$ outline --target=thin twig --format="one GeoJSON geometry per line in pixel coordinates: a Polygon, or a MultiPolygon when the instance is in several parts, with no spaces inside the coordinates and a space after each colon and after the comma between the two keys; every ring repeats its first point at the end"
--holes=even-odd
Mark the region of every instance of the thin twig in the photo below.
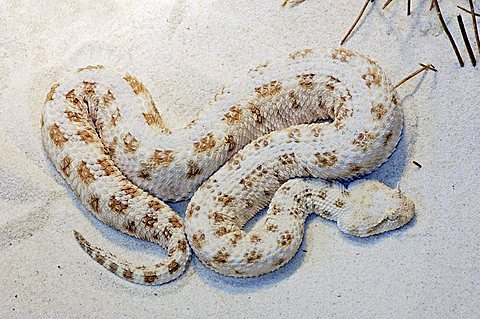
{"type": "Polygon", "coordinates": [[[420,64],[421,68],[412,73],[400,81],[395,85],[395,88],[397,88],[402,85],[409,80],[421,73],[425,71],[431,70],[432,71],[437,72],[437,69],[431,64],[426,65],[424,64],[420,64]]]}
{"type": "MultiPolygon", "coordinates": [[[[459,7],[459,9],[471,14],[472,12],[472,11],[460,6],[457,6],[458,9],[459,7]]],[[[476,13],[474,13],[475,16],[480,17],[480,14],[476,13]]]]}
{"type": "Polygon", "coordinates": [[[480,41],[478,28],[475,10],[473,2],[473,0],[469,0],[470,7],[473,26],[475,38],[479,54],[480,54],[480,41]]]}
{"type": "Polygon", "coordinates": [[[422,165],[416,161],[412,161],[414,165],[415,165],[419,168],[422,168],[422,165]]]}
{"type": "Polygon", "coordinates": [[[373,0],[366,0],[366,1],[360,13],[351,27],[347,33],[344,37],[341,42],[341,45],[343,45],[352,32],[359,21],[363,15],[370,1],[373,2],[373,0]]]}
{"type": "Polygon", "coordinates": [[[407,16],[410,16],[411,14],[411,0],[407,0],[407,16]]]}
{"type": "Polygon", "coordinates": [[[464,67],[464,62],[461,56],[453,37],[450,32],[442,15],[438,2],[438,0],[432,0],[437,13],[437,15],[447,36],[449,39],[454,50],[461,67],[464,67]]]}
{"type": "Polygon", "coordinates": [[[382,8],[382,9],[386,9],[388,5],[389,5],[394,1],[392,0],[387,0],[387,1],[382,8]]]}
{"type": "Polygon", "coordinates": [[[429,7],[430,12],[434,7],[435,5],[434,1],[436,0],[431,0],[430,9],[429,7]]]}
{"type": "Polygon", "coordinates": [[[292,3],[290,4],[295,5],[303,2],[306,0],[284,0],[284,1],[281,6],[283,7],[287,5],[288,3],[292,3]]]}
{"type": "Polygon", "coordinates": [[[436,72],[438,71],[433,64],[429,64],[427,65],[420,63],[419,65],[422,67],[432,71],[436,72]]]}
{"type": "Polygon", "coordinates": [[[475,67],[476,65],[476,60],[467,34],[466,31],[463,20],[461,15],[458,15],[457,18],[461,32],[462,36],[464,41],[473,66],[475,67]]]}

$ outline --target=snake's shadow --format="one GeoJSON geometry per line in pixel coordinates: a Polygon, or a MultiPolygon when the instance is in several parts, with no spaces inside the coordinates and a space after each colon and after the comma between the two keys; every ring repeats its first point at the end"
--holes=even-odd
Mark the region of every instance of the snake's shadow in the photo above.
{"type": "Polygon", "coordinates": [[[397,188],[397,186],[400,181],[406,166],[408,163],[408,147],[406,137],[406,130],[405,125],[401,134],[400,139],[395,150],[387,160],[387,161],[378,168],[371,173],[360,178],[367,179],[372,179],[377,180],[383,183],[392,188],[397,188]]]}

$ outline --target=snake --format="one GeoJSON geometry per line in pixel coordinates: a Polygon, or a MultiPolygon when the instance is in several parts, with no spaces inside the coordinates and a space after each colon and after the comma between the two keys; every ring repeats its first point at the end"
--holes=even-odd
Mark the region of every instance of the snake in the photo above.
{"type": "Polygon", "coordinates": [[[312,213],[334,221],[342,232],[359,237],[371,236],[402,227],[412,219],[416,205],[402,193],[374,180],[356,179],[378,168],[395,150],[403,129],[403,111],[396,91],[388,77],[375,61],[357,52],[342,48],[306,48],[269,61],[249,70],[244,80],[215,96],[214,100],[203,107],[187,125],[174,129],[166,125],[148,89],[133,75],[100,65],[83,67],[53,86],[47,94],[41,118],[42,139],[47,156],[86,208],[103,223],[132,236],[156,243],[166,251],[166,256],[154,266],[132,263],[93,245],[79,231],[74,231],[75,238],[88,255],[111,272],[131,282],[148,285],[164,284],[180,276],[188,266],[192,251],[203,264],[221,274],[237,277],[253,277],[271,272],[286,264],[297,252],[302,241],[306,216],[312,213]],[[184,220],[166,203],[190,199],[184,220]],[[267,207],[266,220],[247,231],[243,228],[255,215],[267,207]]]}

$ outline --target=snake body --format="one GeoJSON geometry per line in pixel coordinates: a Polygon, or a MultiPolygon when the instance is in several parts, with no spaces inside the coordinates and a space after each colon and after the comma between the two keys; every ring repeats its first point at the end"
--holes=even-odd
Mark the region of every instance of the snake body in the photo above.
{"type": "Polygon", "coordinates": [[[222,95],[184,128],[172,131],[165,126],[152,98],[143,84],[132,76],[99,66],[82,68],[69,79],[53,86],[46,99],[41,125],[44,145],[50,159],[87,208],[103,222],[131,235],[157,243],[167,250],[168,255],[162,262],[152,266],[136,266],[92,245],[78,233],[74,233],[81,246],[104,267],[130,281],[147,284],[158,284],[170,281],[183,272],[189,260],[190,250],[185,234],[196,255],[204,264],[218,272],[233,276],[257,276],[282,266],[294,255],[301,242],[305,217],[312,211],[337,222],[341,230],[357,236],[368,236],[400,227],[413,217],[414,204],[401,194],[378,182],[358,181],[347,190],[339,183],[325,180],[349,180],[371,171],[383,163],[394,150],[402,130],[402,110],[391,82],[376,63],[363,55],[341,48],[337,49],[307,49],[295,52],[287,58],[271,61],[251,70],[248,80],[222,95]],[[186,212],[186,228],[180,217],[160,200],[175,201],[189,198],[195,192],[186,212]],[[265,222],[247,233],[241,229],[257,212],[268,205],[272,199],[265,222]],[[297,177],[310,177],[318,179],[290,179],[297,177]]]}

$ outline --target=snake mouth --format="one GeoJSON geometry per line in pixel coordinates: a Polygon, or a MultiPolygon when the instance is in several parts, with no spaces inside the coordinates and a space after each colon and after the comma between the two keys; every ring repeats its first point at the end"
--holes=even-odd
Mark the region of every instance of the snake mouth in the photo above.
{"type": "Polygon", "coordinates": [[[359,237],[365,237],[378,234],[401,227],[402,225],[396,223],[398,220],[398,216],[393,219],[392,218],[394,217],[387,216],[379,222],[373,226],[369,228],[365,235],[359,237]]]}
{"type": "Polygon", "coordinates": [[[366,214],[363,210],[353,219],[348,220],[347,215],[345,215],[345,218],[340,218],[337,222],[340,229],[344,232],[351,235],[359,237],[367,237],[379,234],[400,228],[409,222],[414,216],[415,207],[412,201],[404,196],[400,195],[397,199],[397,203],[394,208],[391,208],[382,214],[376,216],[373,214],[366,214]]]}

